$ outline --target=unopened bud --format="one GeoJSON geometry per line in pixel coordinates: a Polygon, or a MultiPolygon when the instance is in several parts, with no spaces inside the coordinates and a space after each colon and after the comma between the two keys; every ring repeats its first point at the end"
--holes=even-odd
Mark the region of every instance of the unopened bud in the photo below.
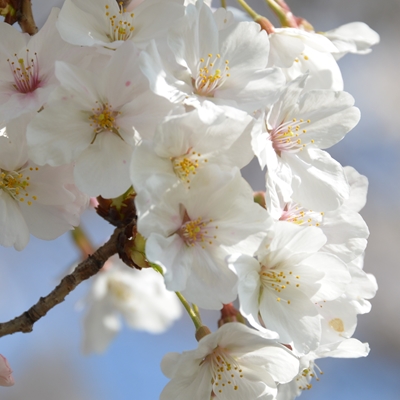
{"type": "Polygon", "coordinates": [[[134,222],[125,228],[124,232],[121,233],[118,239],[118,252],[119,256],[124,263],[130,267],[138,269],[147,268],[151,267],[146,257],[145,252],[145,245],[146,241],[144,237],[137,232],[136,225],[134,222]]]}
{"type": "Polygon", "coordinates": [[[262,207],[266,209],[266,203],[265,196],[265,192],[260,191],[258,192],[254,192],[254,202],[258,204],[262,207]]]}
{"type": "Polygon", "coordinates": [[[9,24],[12,25],[18,20],[17,15],[17,7],[18,5],[16,0],[0,0],[0,15],[4,17],[4,22],[9,24]]]}
{"type": "Polygon", "coordinates": [[[118,227],[127,225],[131,223],[136,217],[136,210],[135,206],[134,201],[136,194],[131,187],[130,189],[122,195],[116,198],[112,199],[106,199],[100,196],[97,197],[98,204],[96,208],[95,207],[97,213],[111,224],[118,227]]]}
{"type": "Polygon", "coordinates": [[[246,324],[246,320],[245,319],[241,314],[233,305],[233,303],[228,303],[230,304],[224,304],[222,309],[221,310],[221,317],[218,322],[218,328],[227,323],[236,322],[246,324]]]}

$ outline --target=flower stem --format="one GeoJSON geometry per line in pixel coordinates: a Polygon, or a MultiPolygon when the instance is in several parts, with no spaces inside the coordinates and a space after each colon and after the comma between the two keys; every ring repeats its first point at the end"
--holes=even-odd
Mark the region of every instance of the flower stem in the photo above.
{"type": "Polygon", "coordinates": [[[221,7],[225,8],[226,10],[227,7],[226,0],[221,0],[221,7]]]}
{"type": "Polygon", "coordinates": [[[177,296],[183,305],[193,322],[195,326],[196,330],[198,330],[202,325],[202,324],[201,320],[197,314],[192,308],[185,298],[184,297],[180,292],[175,292],[177,296]]]}
{"type": "Polygon", "coordinates": [[[87,257],[95,251],[92,244],[91,243],[89,238],[86,233],[81,226],[77,226],[79,227],[75,227],[75,229],[71,231],[71,235],[74,242],[80,251],[81,252],[82,260],[86,259],[87,257]]]}
{"type": "Polygon", "coordinates": [[[240,5],[254,20],[258,18],[259,16],[259,14],[258,14],[247,4],[245,0],[237,0],[240,5]]]}

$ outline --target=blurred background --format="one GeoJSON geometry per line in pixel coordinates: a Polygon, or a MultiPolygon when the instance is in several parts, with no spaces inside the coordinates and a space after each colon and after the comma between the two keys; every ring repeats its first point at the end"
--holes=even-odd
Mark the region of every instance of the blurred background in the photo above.
{"type": "MultiPolygon", "coordinates": [[[[363,21],[380,34],[382,42],[373,48],[373,52],[367,56],[346,55],[339,63],[345,80],[345,90],[353,95],[362,114],[361,122],[343,141],[331,149],[331,154],[344,165],[350,165],[369,178],[370,185],[367,205],[362,213],[371,231],[365,262],[365,271],[375,274],[379,285],[377,296],[372,301],[372,313],[360,317],[355,337],[371,345],[371,353],[367,358],[351,360],[325,359],[317,362],[324,374],[319,382],[314,382],[312,389],[302,394],[301,398],[311,400],[400,400],[400,270],[397,251],[400,247],[400,136],[396,120],[399,115],[400,93],[400,0],[286,0],[294,13],[304,17],[311,22],[317,31],[326,31],[351,21],[363,21]]],[[[0,400],[156,400],[167,381],[160,371],[159,362],[166,352],[190,350],[196,347],[191,320],[185,316],[164,335],[154,335],[123,329],[104,355],[83,356],[81,352],[82,322],[83,313],[80,306],[88,290],[88,283],[84,283],[63,302],[36,324],[31,334],[20,333],[0,339],[0,353],[7,357],[13,369],[16,383],[12,388],[0,388],[0,400]]],[[[6,321],[20,314],[55,287],[60,279],[80,257],[68,234],[52,242],[43,242],[32,237],[28,246],[21,254],[12,249],[0,248],[0,321],[6,321]]],[[[92,211],[87,211],[81,220],[95,244],[100,245],[113,230],[92,211]]],[[[39,27],[43,24],[52,6],[62,6],[62,0],[32,0],[36,20],[39,27]]],[[[255,189],[263,190],[263,177],[256,164],[245,169],[245,175],[255,189]]],[[[275,22],[262,0],[248,0],[254,9],[275,22]]],[[[205,323],[215,330],[218,313],[208,312],[204,317],[205,323]]],[[[228,5],[235,6],[235,0],[227,0],[228,5]]],[[[214,7],[220,3],[214,0],[214,7]]]]}

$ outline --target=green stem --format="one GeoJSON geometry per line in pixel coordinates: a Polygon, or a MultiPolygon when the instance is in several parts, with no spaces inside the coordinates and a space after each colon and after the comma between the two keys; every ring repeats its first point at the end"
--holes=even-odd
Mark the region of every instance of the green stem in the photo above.
{"type": "Polygon", "coordinates": [[[201,318],[199,309],[197,305],[193,303],[192,302],[192,307],[194,311],[198,317],[201,322],[201,318]]]}
{"type": "Polygon", "coordinates": [[[276,15],[278,18],[282,26],[287,26],[287,18],[285,10],[278,4],[274,1],[276,0],[266,0],[266,2],[268,5],[276,15]]]}
{"type": "Polygon", "coordinates": [[[227,7],[226,0],[221,0],[221,7],[225,8],[226,10],[227,7]]]}
{"type": "Polygon", "coordinates": [[[191,307],[190,305],[180,292],[175,292],[177,296],[183,305],[193,322],[195,326],[196,330],[198,330],[202,325],[201,319],[199,317],[196,313],[191,307]]]}
{"type": "Polygon", "coordinates": [[[258,18],[259,16],[259,14],[254,11],[246,2],[247,1],[241,0],[237,0],[240,5],[254,20],[258,18]]]}
{"type": "MultiPolygon", "coordinates": [[[[180,292],[175,292],[175,293],[183,305],[193,322],[197,331],[202,325],[202,323],[198,309],[196,305],[193,305],[194,309],[192,309],[192,308],[188,302],[180,292]]],[[[150,263],[151,267],[162,275],[163,275],[163,271],[161,267],[160,266],[156,264],[150,263]]]]}

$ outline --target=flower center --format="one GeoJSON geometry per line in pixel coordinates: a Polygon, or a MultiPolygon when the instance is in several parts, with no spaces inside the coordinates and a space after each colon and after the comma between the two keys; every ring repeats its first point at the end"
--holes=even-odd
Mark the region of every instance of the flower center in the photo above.
{"type": "Polygon", "coordinates": [[[240,382],[243,377],[242,369],[236,359],[229,354],[227,350],[219,346],[214,349],[212,353],[207,356],[204,361],[209,363],[212,377],[213,388],[213,392],[218,395],[225,391],[232,392],[239,390],[240,386],[240,382]]]}
{"type": "Polygon", "coordinates": [[[221,57],[218,53],[212,61],[213,55],[209,53],[206,61],[203,57],[200,59],[197,65],[197,74],[192,78],[192,82],[195,92],[200,95],[204,96],[213,97],[216,90],[223,85],[223,84],[230,75],[228,71],[229,71],[229,60],[221,61],[221,57]]]}
{"type": "Polygon", "coordinates": [[[119,280],[112,278],[110,279],[109,279],[107,283],[107,287],[111,295],[119,302],[125,302],[129,301],[132,297],[132,291],[130,287],[125,283],[119,280]]]}
{"type": "Polygon", "coordinates": [[[213,226],[208,225],[214,221],[211,218],[207,223],[200,217],[194,220],[191,220],[185,209],[182,225],[178,231],[178,234],[183,240],[188,247],[192,247],[199,243],[204,248],[207,243],[211,245],[213,244],[213,239],[217,239],[217,236],[210,233],[213,229],[218,229],[218,226],[213,227],[213,226]]]}
{"type": "MultiPolygon", "coordinates": [[[[119,133],[119,127],[116,123],[116,117],[122,113],[113,110],[111,105],[107,103],[99,105],[100,106],[96,108],[92,108],[93,114],[88,118],[91,122],[89,125],[93,127],[94,137],[91,144],[93,144],[98,134],[104,131],[109,131],[115,134],[123,140],[119,133]]],[[[98,102],[95,103],[99,104],[98,102]]]]}
{"type": "Polygon", "coordinates": [[[175,173],[179,179],[188,184],[190,183],[190,176],[191,174],[195,175],[200,162],[202,161],[206,163],[209,161],[202,157],[200,153],[196,153],[196,152],[189,149],[186,154],[176,157],[171,157],[172,166],[175,173]]]}
{"type": "MultiPolygon", "coordinates": [[[[300,275],[294,275],[292,271],[279,271],[276,269],[272,269],[265,266],[262,266],[260,273],[260,280],[262,287],[262,291],[264,288],[275,291],[277,295],[276,301],[281,302],[282,297],[286,303],[290,305],[292,301],[287,297],[293,297],[290,294],[291,290],[289,290],[289,294],[286,290],[287,295],[284,292],[282,296],[281,292],[282,292],[289,287],[298,288],[300,287],[300,275]]],[[[260,297],[262,293],[261,290],[260,297]]]]}
{"type": "Polygon", "coordinates": [[[134,13],[129,13],[123,8],[123,4],[121,1],[119,4],[119,11],[117,15],[116,14],[110,15],[110,6],[108,5],[105,6],[105,14],[109,21],[109,30],[107,36],[110,40],[110,42],[119,41],[125,41],[131,39],[133,36],[134,27],[133,24],[134,13]]]}
{"type": "MultiPolygon", "coordinates": [[[[305,147],[307,143],[303,143],[304,139],[304,135],[308,132],[303,126],[311,122],[309,119],[305,121],[302,119],[298,120],[294,117],[292,121],[284,122],[277,127],[272,129],[273,130],[269,132],[270,136],[270,140],[272,141],[274,149],[279,156],[283,152],[296,153],[301,150],[305,147]],[[299,137],[302,136],[303,138],[299,137]]],[[[308,143],[314,143],[314,139],[310,139],[308,143]]]]}
{"type": "Polygon", "coordinates": [[[301,373],[296,377],[296,381],[299,389],[304,391],[305,390],[310,390],[312,387],[311,381],[313,377],[314,378],[318,381],[320,380],[317,374],[316,373],[314,368],[316,368],[322,376],[323,373],[316,364],[312,361],[310,361],[309,366],[308,368],[303,369],[301,373]]]}
{"type": "Polygon", "coordinates": [[[296,203],[287,203],[282,211],[282,214],[279,220],[291,222],[296,224],[302,226],[302,225],[315,226],[319,227],[322,222],[324,214],[323,212],[315,212],[311,210],[308,210],[296,203]]]}
{"type": "Polygon", "coordinates": [[[26,49],[26,55],[25,60],[22,58],[17,58],[17,54],[14,54],[16,61],[7,60],[9,64],[14,77],[14,88],[21,93],[28,93],[32,92],[38,88],[40,83],[39,72],[39,65],[37,55],[37,53],[35,53],[33,58],[30,58],[29,49],[26,49]]]}
{"type": "Polygon", "coordinates": [[[29,206],[32,205],[32,200],[37,200],[37,196],[29,194],[30,176],[24,174],[27,170],[32,171],[37,171],[40,169],[37,167],[29,167],[31,168],[22,169],[19,171],[8,171],[0,169],[0,188],[8,194],[14,199],[22,203],[26,202],[29,206]]]}

